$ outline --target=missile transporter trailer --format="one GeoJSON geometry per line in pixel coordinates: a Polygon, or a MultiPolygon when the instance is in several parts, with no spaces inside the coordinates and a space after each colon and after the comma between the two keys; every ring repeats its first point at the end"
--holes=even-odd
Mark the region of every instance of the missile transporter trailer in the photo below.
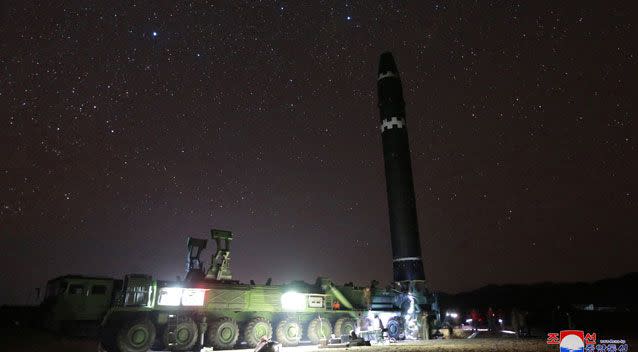
{"type": "Polygon", "coordinates": [[[229,246],[232,239],[232,232],[212,229],[212,236],[218,248],[206,273],[198,256],[207,244],[205,239],[188,238],[187,276],[184,281],[160,281],[146,275],[126,275],[122,289],[113,307],[106,313],[101,326],[100,339],[101,347],[110,352],[138,352],[153,349],[184,351],[195,350],[203,346],[211,346],[215,349],[230,349],[243,342],[249,347],[255,347],[263,337],[275,339],[285,346],[293,346],[306,339],[316,344],[321,339],[350,334],[352,330],[358,331],[370,329],[374,306],[383,311],[384,323],[391,337],[399,339],[403,336],[404,319],[401,311],[409,308],[401,302],[400,295],[389,293],[374,295],[375,289],[357,287],[351,284],[336,286],[328,279],[320,278],[313,284],[294,282],[284,285],[270,285],[270,280],[262,285],[241,283],[231,279],[229,246]]]}
{"type": "Polygon", "coordinates": [[[394,57],[389,51],[380,56],[377,79],[378,103],[385,168],[393,262],[393,284],[385,289],[355,287],[351,285],[337,286],[326,279],[318,279],[314,285],[299,283],[278,286],[245,284],[232,280],[230,272],[230,243],[233,235],[228,231],[212,230],[212,236],[218,248],[206,273],[198,257],[206,245],[206,240],[190,238],[186,280],[178,282],[158,281],[144,275],[130,275],[125,278],[123,288],[114,305],[105,316],[102,325],[102,345],[109,351],[139,352],[155,347],[173,350],[188,350],[208,345],[221,349],[229,349],[241,341],[253,348],[263,336],[270,338],[274,334],[277,340],[285,345],[297,345],[303,336],[315,343],[331,334],[344,335],[353,330],[368,330],[368,319],[374,317],[376,322],[382,322],[391,338],[428,338],[429,327],[438,324],[438,309],[435,297],[426,290],[424,269],[422,261],[404,100],[401,79],[394,57]]]}

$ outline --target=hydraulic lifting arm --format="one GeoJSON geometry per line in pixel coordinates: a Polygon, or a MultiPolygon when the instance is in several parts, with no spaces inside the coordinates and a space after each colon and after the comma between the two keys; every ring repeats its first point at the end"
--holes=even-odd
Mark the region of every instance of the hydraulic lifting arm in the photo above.
{"type": "Polygon", "coordinates": [[[232,232],[228,231],[213,229],[211,231],[211,235],[217,246],[216,253],[212,259],[211,264],[205,278],[217,280],[230,280],[232,277],[230,266],[230,243],[233,237],[232,232]]]}
{"type": "Polygon", "coordinates": [[[187,273],[185,280],[188,281],[198,281],[204,279],[204,269],[203,264],[200,259],[201,251],[206,248],[207,240],[189,237],[187,241],[188,250],[187,265],[186,269],[187,273]]]}

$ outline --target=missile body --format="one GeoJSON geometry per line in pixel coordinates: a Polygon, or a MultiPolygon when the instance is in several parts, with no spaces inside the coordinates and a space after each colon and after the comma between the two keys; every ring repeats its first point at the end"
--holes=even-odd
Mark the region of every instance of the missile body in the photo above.
{"type": "Polygon", "coordinates": [[[386,52],[381,55],[380,60],[377,85],[378,89],[378,104],[380,111],[381,129],[385,169],[390,225],[393,260],[393,270],[394,282],[425,280],[421,253],[414,190],[404,101],[400,77],[393,57],[390,52],[386,52]]]}

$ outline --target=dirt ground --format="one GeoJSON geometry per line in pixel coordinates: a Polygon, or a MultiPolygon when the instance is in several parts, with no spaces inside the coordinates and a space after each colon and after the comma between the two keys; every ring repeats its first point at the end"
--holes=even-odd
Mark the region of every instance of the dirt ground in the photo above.
{"type": "MultiPolygon", "coordinates": [[[[282,347],[281,352],[409,352],[425,351],[434,352],[549,352],[558,352],[559,348],[555,345],[547,345],[544,339],[519,339],[513,338],[487,338],[415,341],[409,341],[384,345],[375,345],[367,347],[333,348],[326,348],[320,349],[315,346],[310,345],[295,347],[282,347]]],[[[87,338],[68,338],[55,335],[44,331],[21,327],[0,327],[0,351],[9,352],[97,352],[98,345],[95,339],[87,338]]],[[[630,352],[634,346],[638,346],[638,339],[631,338],[627,341],[630,352]]],[[[252,349],[239,349],[234,352],[252,352],[252,349]]]]}
{"type": "Polygon", "coordinates": [[[3,327],[0,333],[0,351],[15,352],[21,351],[30,352],[96,352],[98,343],[93,339],[71,338],[61,337],[47,332],[29,328],[9,328],[3,327]]]}
{"type": "MultiPolygon", "coordinates": [[[[548,351],[557,352],[559,347],[546,345],[544,340],[538,339],[521,340],[517,339],[485,339],[436,340],[412,342],[405,342],[387,345],[364,347],[357,347],[334,349],[319,349],[314,346],[303,346],[291,348],[282,348],[281,352],[311,352],[315,351],[338,352],[350,351],[355,352],[413,352],[417,351],[456,352],[510,351],[517,352],[539,352],[548,351]]],[[[26,328],[2,329],[0,336],[0,350],[9,352],[97,352],[97,343],[94,339],[66,338],[57,336],[47,332],[26,328]]],[[[235,350],[248,352],[252,350],[235,350]]]]}
{"type": "Polygon", "coordinates": [[[366,347],[356,347],[346,349],[348,350],[360,352],[366,351],[375,352],[414,352],[418,351],[445,352],[449,351],[460,352],[506,351],[521,352],[543,352],[545,351],[558,352],[558,346],[548,346],[544,340],[538,339],[508,339],[484,338],[482,339],[466,339],[438,340],[407,342],[387,345],[366,347]]]}

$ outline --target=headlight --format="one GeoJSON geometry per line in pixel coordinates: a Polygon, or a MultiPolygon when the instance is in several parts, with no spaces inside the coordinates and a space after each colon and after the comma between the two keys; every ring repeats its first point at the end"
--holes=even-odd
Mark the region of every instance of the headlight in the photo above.
{"type": "Polygon", "coordinates": [[[159,289],[158,305],[169,306],[180,306],[180,302],[182,306],[203,306],[205,298],[206,289],[171,287],[167,287],[159,289]]]}
{"type": "Polygon", "coordinates": [[[206,289],[199,289],[187,288],[183,290],[181,298],[181,302],[183,306],[203,306],[204,302],[205,295],[206,289]]]}
{"type": "Polygon", "coordinates": [[[183,289],[178,287],[167,287],[159,289],[158,305],[175,306],[179,306],[180,304],[183,289]]]}
{"type": "Polygon", "coordinates": [[[297,311],[306,309],[306,304],[305,295],[295,292],[285,292],[281,297],[281,302],[283,310],[293,311],[297,311]]]}

